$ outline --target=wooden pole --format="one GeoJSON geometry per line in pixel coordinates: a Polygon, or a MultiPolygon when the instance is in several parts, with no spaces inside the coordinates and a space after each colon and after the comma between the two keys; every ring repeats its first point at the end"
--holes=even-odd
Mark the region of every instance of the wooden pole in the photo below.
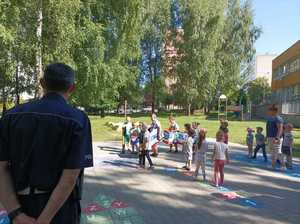
{"type": "Polygon", "coordinates": [[[125,120],[127,116],[127,100],[125,100],[124,105],[124,110],[125,120]]]}

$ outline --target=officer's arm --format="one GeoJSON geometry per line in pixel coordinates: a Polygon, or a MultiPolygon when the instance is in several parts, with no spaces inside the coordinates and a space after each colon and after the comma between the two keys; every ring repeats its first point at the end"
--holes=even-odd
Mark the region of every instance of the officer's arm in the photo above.
{"type": "Polygon", "coordinates": [[[75,186],[78,177],[80,173],[80,169],[67,169],[65,170],[64,170],[62,175],[58,184],[54,190],[45,208],[42,213],[38,219],[38,223],[50,223],[53,218],[58,211],[69,197],[75,186]]]}
{"type": "Polygon", "coordinates": [[[282,137],[283,133],[283,123],[282,122],[278,122],[277,124],[277,128],[278,130],[276,138],[280,139],[282,137]]]}
{"type": "Polygon", "coordinates": [[[8,162],[6,162],[0,161],[0,175],[1,179],[0,184],[0,200],[5,209],[9,212],[10,212],[20,207],[21,207],[17,199],[16,194],[15,194],[13,185],[10,172],[8,166],[8,162]]]}

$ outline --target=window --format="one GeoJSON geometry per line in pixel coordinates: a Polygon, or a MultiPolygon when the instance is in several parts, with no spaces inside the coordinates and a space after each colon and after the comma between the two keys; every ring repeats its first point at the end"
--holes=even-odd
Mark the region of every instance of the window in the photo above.
{"type": "Polygon", "coordinates": [[[280,91],[277,91],[277,93],[280,93],[280,97],[282,104],[282,113],[287,114],[300,114],[300,84],[298,84],[296,85],[291,87],[285,88],[280,91]]]}
{"type": "Polygon", "coordinates": [[[280,79],[285,76],[289,74],[297,71],[300,70],[300,54],[297,58],[291,61],[290,61],[283,65],[278,67],[274,72],[275,73],[274,76],[275,79],[280,79]]]}

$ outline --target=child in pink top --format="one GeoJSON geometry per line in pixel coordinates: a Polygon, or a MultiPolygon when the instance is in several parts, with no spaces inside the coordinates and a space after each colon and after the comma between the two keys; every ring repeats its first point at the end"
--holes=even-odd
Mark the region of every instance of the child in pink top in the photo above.
{"type": "Polygon", "coordinates": [[[224,169],[225,163],[229,163],[228,146],[228,145],[224,143],[224,132],[222,131],[218,131],[216,135],[216,142],[214,146],[213,156],[212,158],[214,162],[214,178],[215,184],[218,188],[219,185],[223,185],[224,181],[224,169]]]}

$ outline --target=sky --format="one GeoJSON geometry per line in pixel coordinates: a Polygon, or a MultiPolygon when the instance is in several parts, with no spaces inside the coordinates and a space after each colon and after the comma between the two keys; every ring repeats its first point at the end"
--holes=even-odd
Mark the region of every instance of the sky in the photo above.
{"type": "Polygon", "coordinates": [[[256,50],[257,54],[263,54],[267,53],[272,54],[280,54],[292,45],[298,40],[300,40],[300,0],[253,0],[253,4],[255,20],[255,24],[261,27],[263,32],[259,38],[256,43],[256,50]]]}

